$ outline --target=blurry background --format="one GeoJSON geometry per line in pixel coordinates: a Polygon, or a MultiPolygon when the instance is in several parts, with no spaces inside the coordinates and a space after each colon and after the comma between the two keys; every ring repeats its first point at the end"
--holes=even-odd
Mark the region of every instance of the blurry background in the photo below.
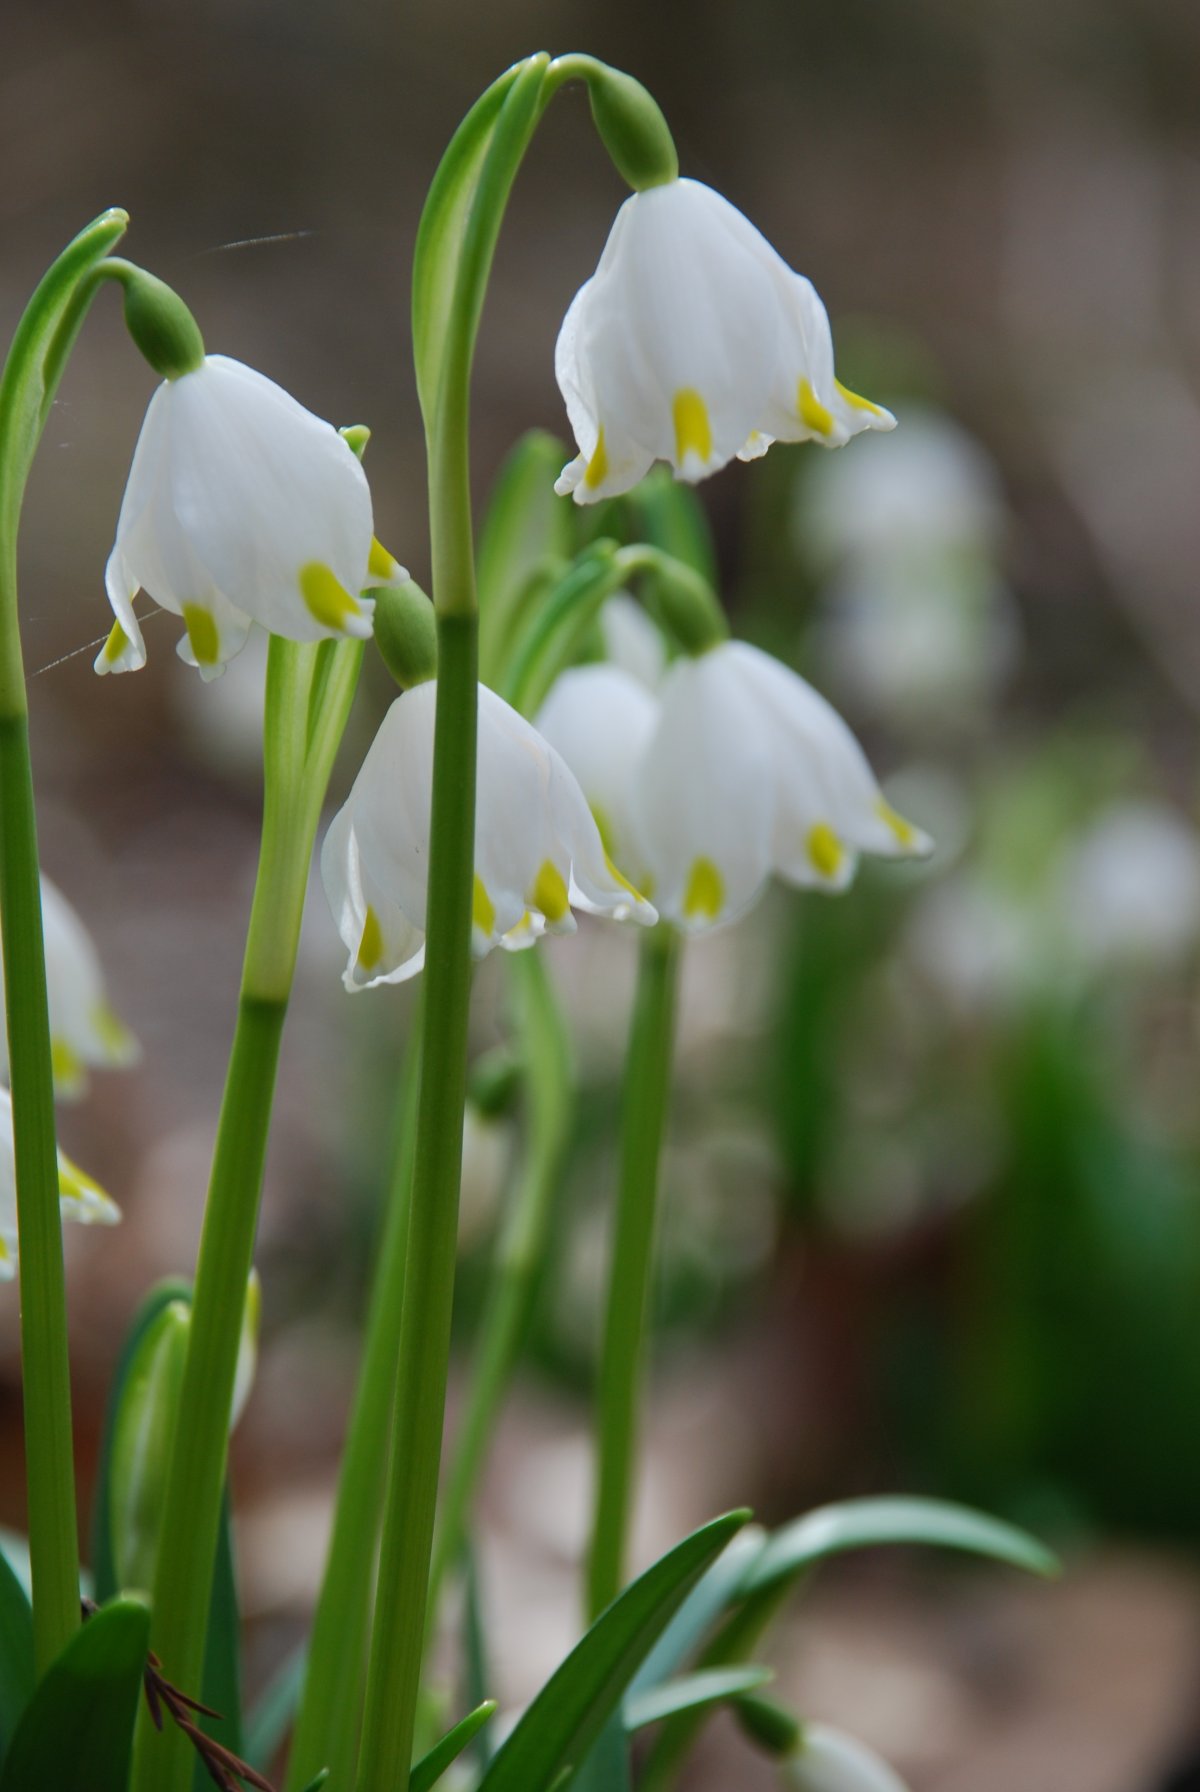
{"type": "MultiPolygon", "coordinates": [[[[1071,1573],[1056,1589],[925,1560],[867,1559],[828,1571],[776,1646],[784,1692],[884,1749],[920,1792],[1151,1792],[1195,1747],[1200,1634],[1200,1040],[1197,1035],[1200,362],[1200,12],[1184,0],[877,0],[435,3],[7,0],[0,23],[0,329],[6,341],[39,274],[68,236],[106,204],[130,209],[129,254],[180,287],[214,348],[254,363],[335,422],[367,422],[379,534],[425,580],[424,474],[405,319],[411,246],[422,194],[457,118],[500,67],[534,47],[587,49],[637,73],[665,104],[688,172],[721,187],[818,286],[833,316],[842,377],[899,411],[901,431],[836,455],[781,449],[704,487],[736,627],[813,676],[853,721],[897,804],[940,839],[928,869],[870,872],[840,901],[777,894],[747,923],[689,951],[659,1306],[662,1324],[638,1547],[648,1555],[721,1506],[748,1500],[770,1521],[828,1497],[902,1488],[969,1498],[1037,1527],[1068,1550],[1071,1573]]],[[[62,1114],[65,1144],[123,1203],[121,1233],[69,1238],[78,1425],[85,1469],[120,1334],[149,1279],[193,1261],[258,839],[254,664],[205,689],[174,658],[175,623],[151,620],[147,671],[98,686],[90,662],[108,626],[102,571],[150,379],[102,294],[65,381],[34,476],[21,550],[44,864],[94,928],[116,1004],[143,1041],[144,1061],[62,1114]]],[[[316,1585],[364,1298],[408,995],[343,996],[337,941],[317,891],[287,1040],[260,1238],[265,1327],[258,1385],[236,1449],[241,1548],[256,1684],[297,1639],[316,1585]]],[[[584,1081],[579,1130],[527,1374],[506,1420],[486,1492],[485,1590],[505,1697],[524,1697],[570,1641],[587,1489],[586,1425],[632,943],[589,928],[552,955],[576,1026],[584,1081]]],[[[498,260],[477,363],[474,454],[480,495],[518,431],[565,426],[551,368],[558,321],[597,257],[621,193],[574,90],[555,104],[520,181],[498,260]]],[[[0,1293],[0,1521],[23,1525],[15,1294],[0,1293]]],[[[718,1724],[692,1787],[770,1783],[718,1724]]],[[[487,1250],[487,1147],[464,1277],[464,1341],[487,1250]]],[[[335,794],[343,792],[388,691],[372,669],[335,794]]],[[[501,966],[480,977],[478,1044],[504,1036],[501,966]]]]}

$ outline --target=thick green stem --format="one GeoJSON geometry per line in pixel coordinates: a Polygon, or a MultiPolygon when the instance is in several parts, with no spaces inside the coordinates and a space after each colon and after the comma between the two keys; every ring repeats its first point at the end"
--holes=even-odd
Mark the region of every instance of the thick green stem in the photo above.
{"type": "Polygon", "coordinates": [[[438,666],[425,975],[425,1004],[416,1150],[390,1460],[358,1785],[362,1792],[394,1792],[409,1772],[421,1664],[447,1381],[456,1254],[470,982],[477,715],[475,614],[441,615],[438,622],[438,666]]]}
{"type": "Polygon", "coordinates": [[[545,963],[537,950],[514,955],[509,970],[518,994],[517,1029],[528,1095],[528,1134],[523,1167],[500,1244],[474,1356],[475,1368],[441,1508],[430,1586],[430,1615],[435,1618],[441,1582],[461,1547],[467,1515],[497,1417],[528,1323],[568,1135],[571,1107],[571,1044],[545,963]]]}
{"type": "Polygon", "coordinates": [[[37,849],[27,722],[23,713],[0,714],[0,891],[20,1242],[21,1334],[29,1528],[36,1662],[43,1673],[79,1624],[78,1546],[73,1461],[68,1342],[49,1029],[37,849]]]}
{"type": "Polygon", "coordinates": [[[299,1792],[328,1764],[333,1786],[350,1787],[355,1770],[376,1554],[399,1344],[419,1083],[419,1012],[405,1063],[403,1097],[386,1212],[368,1318],[362,1364],[341,1465],[331,1539],[310,1642],[302,1697],[288,1764],[287,1792],[299,1792]]]}
{"type": "Polygon", "coordinates": [[[96,268],[127,227],[127,214],[114,210],[101,215],[71,242],[42,278],[22,317],[0,375],[0,925],[3,941],[20,1261],[21,1346],[35,1654],[38,1670],[43,1672],[80,1624],[79,1586],[67,1323],[39,870],[17,582],[17,541],[27,476],[66,361],[96,289],[96,268]]]}
{"type": "MultiPolygon", "coordinates": [[[[288,1006],[312,847],[329,772],[349,709],[363,652],[356,642],[301,647],[273,636],[270,646],[264,743],[264,820],[258,872],[247,941],[237,1022],[220,1117],[193,1296],[187,1357],[165,1488],[154,1588],[151,1642],[172,1682],[191,1692],[201,1684],[212,1576],[228,1452],[228,1428],[246,1283],[251,1268],[282,1029],[288,1006]],[[311,706],[318,669],[322,672],[316,706],[311,706]]],[[[138,1720],[132,1785],[135,1792],[189,1792],[195,1760],[188,1740],[172,1725],[157,1733],[144,1706],[138,1720]]]]}
{"type": "Polygon", "coordinates": [[[589,1617],[594,1618],[615,1598],[624,1583],[651,1284],[661,1155],[666,1127],[673,1048],[679,941],[671,928],[662,923],[643,939],[624,1085],[620,1174],[596,1419],[596,1499],[587,1588],[589,1617]]]}

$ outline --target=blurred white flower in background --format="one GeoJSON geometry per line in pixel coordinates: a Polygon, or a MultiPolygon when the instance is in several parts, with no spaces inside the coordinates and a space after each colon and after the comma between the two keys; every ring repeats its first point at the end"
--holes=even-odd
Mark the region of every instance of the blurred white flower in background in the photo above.
{"type": "Polygon", "coordinates": [[[712,189],[692,179],[676,179],[632,194],[620,208],[597,268],[567,311],[556,346],[555,369],[579,451],[555,488],[584,504],[629,491],[658,459],[669,462],[677,477],[694,483],[735,458],[754,459],[777,440],[839,446],[863,430],[893,429],[895,419],[881,407],[850,392],[835,378],[831,330],[825,309],[810,281],[792,270],[744,215],[712,189]]]}
{"type": "MultiPolygon", "coordinates": [[[[16,1180],[11,1097],[7,1089],[0,1088],[0,1280],[13,1280],[18,1269],[18,1248],[16,1180]]],[[[60,1150],[58,1156],[60,1207],[64,1219],[87,1225],[97,1224],[112,1225],[121,1220],[120,1210],[103,1189],[60,1150]]]]}
{"type": "Polygon", "coordinates": [[[908,1792],[904,1782],[882,1758],[860,1741],[828,1725],[806,1722],[800,1747],[781,1769],[783,1783],[794,1792],[908,1792]]]}
{"type": "Polygon", "coordinates": [[[661,632],[638,602],[626,592],[618,592],[605,601],[600,613],[600,623],[606,660],[651,690],[657,689],[666,668],[666,645],[661,632]]]}
{"type": "Polygon", "coordinates": [[[888,445],[864,444],[853,454],[809,466],[795,522],[801,549],[826,571],[817,634],[822,657],[839,688],[861,705],[893,721],[935,729],[980,714],[1001,689],[1018,659],[1021,633],[1014,601],[1000,570],[1006,512],[997,472],[980,446],[959,426],[934,411],[904,410],[903,428],[888,445]]]}
{"type": "Polygon", "coordinates": [[[1193,949],[1200,931],[1200,840],[1195,829],[1164,804],[1146,799],[1117,803],[1102,814],[1065,852],[1057,874],[1055,895],[1075,951],[1094,967],[1127,963],[1168,969],[1193,949]]]}
{"type": "MultiPolygon", "coordinates": [[[[97,951],[85,925],[61,891],[43,873],[41,889],[52,1060],[56,1095],[66,1098],[79,1097],[86,1089],[88,1068],[124,1068],[136,1062],[140,1054],[137,1042],[110,1004],[97,951]]],[[[7,1028],[0,1024],[0,1077],[9,1080],[7,1028]]],[[[0,957],[0,999],[4,995],[3,964],[0,957]]]]}

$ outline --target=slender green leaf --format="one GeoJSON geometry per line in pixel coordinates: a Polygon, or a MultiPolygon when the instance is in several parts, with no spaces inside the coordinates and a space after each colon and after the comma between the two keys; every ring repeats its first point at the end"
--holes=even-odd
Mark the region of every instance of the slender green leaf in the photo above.
{"type": "MultiPolygon", "coordinates": [[[[243,1753],[240,1626],[228,1484],[224,1490],[206,1642],[201,1701],[221,1714],[219,1721],[202,1715],[197,1718],[198,1727],[238,1755],[243,1753]]],[[[198,1759],[193,1780],[193,1792],[208,1792],[211,1782],[202,1764],[198,1759]]]]}
{"type": "Polygon", "coordinates": [[[321,1788],[325,1786],[329,1778],[331,1769],[324,1767],[303,1787],[303,1792],[321,1792],[321,1788]]]}
{"type": "Polygon", "coordinates": [[[742,1596],[754,1594],[830,1555],[860,1548],[891,1544],[933,1545],[982,1555],[1047,1577],[1058,1573],[1057,1559],[1043,1545],[1015,1526],[953,1503],[923,1498],[886,1497],[855,1500],[814,1510],[773,1533],[747,1571],[739,1590],[742,1596]]]}
{"type": "Polygon", "coordinates": [[[498,78],[480,97],[461,123],[443,157],[429,191],[419,225],[413,262],[412,335],[419,398],[427,429],[432,426],[458,252],[465,233],[467,218],[503,101],[523,65],[517,63],[498,78]]]}
{"type": "Polygon", "coordinates": [[[630,1733],[683,1712],[708,1707],[758,1689],[773,1678],[773,1670],[763,1667],[702,1670],[627,1698],[622,1709],[625,1730],[630,1733]]]}
{"type": "Polygon", "coordinates": [[[32,1612],[25,1588],[4,1555],[0,1553],[0,1760],[14,1734],[20,1717],[34,1688],[35,1672],[32,1612]]]}
{"type": "Polygon", "coordinates": [[[146,1660],[150,1615],[144,1603],[122,1598],[108,1604],[86,1622],[52,1664],[37,1687],[18,1726],[0,1776],[0,1792],[123,1792],[128,1780],[134,1721],[146,1660]]]}
{"type": "Polygon", "coordinates": [[[259,1697],[247,1717],[242,1755],[255,1767],[263,1772],[279,1748],[295,1716],[304,1682],[307,1659],[307,1645],[301,1645],[287,1657],[259,1697]]]}
{"type": "Polygon", "coordinates": [[[503,463],[491,493],[479,539],[476,576],[480,615],[480,666],[483,679],[499,689],[508,644],[532,582],[548,566],[565,566],[572,556],[572,504],[554,493],[554,480],[567,455],[561,441],[545,432],[533,429],[520,438],[503,463]]]}
{"type": "Polygon", "coordinates": [[[676,480],[667,468],[659,467],[652,470],[626,501],[633,507],[636,519],[636,536],[687,564],[711,585],[717,582],[716,558],[704,507],[693,488],[676,480]]]}
{"type": "Polygon", "coordinates": [[[567,1778],[571,1792],[632,1792],[632,1777],[629,1742],[619,1709],[608,1720],[579,1769],[567,1778]]]}
{"type": "Polygon", "coordinates": [[[646,1658],[630,1685],[627,1697],[651,1690],[670,1678],[694,1652],[717,1620],[738,1596],[741,1584],[750,1565],[761,1553],[767,1534],[761,1527],[753,1524],[740,1533],[703,1576],[646,1658]]]}
{"type": "Polygon", "coordinates": [[[485,1700],[456,1725],[411,1769],[408,1792],[428,1792],[494,1715],[497,1707],[495,1700],[485,1700]]]}
{"type": "MultiPolygon", "coordinates": [[[[466,1696],[474,1709],[486,1702],[486,1689],[490,1682],[487,1634],[475,1553],[469,1542],[464,1551],[464,1571],[463,1576],[464,1610],[463,1639],[466,1696]]],[[[478,1733],[475,1742],[475,1753],[481,1768],[486,1766],[494,1752],[494,1726],[486,1722],[478,1733]]]]}
{"type": "Polygon", "coordinates": [[[714,1521],[683,1541],[630,1586],[601,1615],[536,1696],[485,1772],[478,1792],[544,1792],[564,1769],[584,1759],[644,1658],[707,1567],[718,1556],[750,1515],[740,1510],[714,1521]]]}

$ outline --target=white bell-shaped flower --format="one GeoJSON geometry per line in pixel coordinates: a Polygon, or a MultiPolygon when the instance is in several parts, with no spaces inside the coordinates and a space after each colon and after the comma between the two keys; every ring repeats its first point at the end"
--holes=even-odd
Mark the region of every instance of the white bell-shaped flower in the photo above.
{"type": "MultiPolygon", "coordinates": [[[[545,931],[574,931],[572,908],[650,925],[657,912],[610,862],[580,786],[558,753],[508,704],[482,684],[479,689],[473,948],[480,957],[497,944],[512,951],[530,945],[545,931]]],[[[436,689],[432,681],[416,685],[393,702],[358,774],[348,800],[331,825],[322,850],[321,869],[326,892],[349,958],[343,981],[350,990],[406,979],[423,968],[436,689]]]]}
{"type": "Polygon", "coordinates": [[[857,741],[837,712],[805,681],[768,655],[743,643],[725,642],[696,658],[681,658],[669,669],[657,696],[611,665],[577,668],[560,678],[538,717],[538,725],[574,771],[616,854],[666,917],[690,932],[733,919],[753,905],[772,872],[794,885],[834,891],[849,885],[861,852],[890,857],[917,856],[929,851],[930,841],[888,805],[857,741]]]}
{"type": "Polygon", "coordinates": [[[800,1748],[784,1765],[782,1775],[785,1785],[795,1792],[908,1792],[906,1785],[882,1757],[862,1742],[828,1725],[817,1723],[805,1723],[800,1748]]]}
{"type": "Polygon", "coordinates": [[[891,429],[895,420],[888,411],[850,392],[836,380],[828,314],[809,280],[793,272],[737,208],[701,182],[679,179],[632,194],[618,213],[595,274],[578,292],[563,322],[556,349],[556,374],[579,450],[555,487],[584,504],[630,490],[658,458],[670,462],[677,477],[693,482],[717,470],[734,457],[757,458],[775,440],[841,445],[863,429],[891,429]]]}
{"type": "MultiPolygon", "coordinates": [[[[82,920],[58,888],[43,873],[41,891],[49,1015],[55,1092],[70,1099],[86,1090],[88,1068],[123,1068],[137,1061],[140,1052],[137,1042],[110,1005],[96,948],[82,920]]],[[[9,1074],[7,1029],[0,1023],[0,1075],[6,1082],[9,1074]]],[[[0,957],[0,1000],[4,994],[3,963],[0,957]]]]}
{"type": "Polygon", "coordinates": [[[177,650],[210,679],[242,648],[251,621],[294,641],[370,635],[373,604],[361,591],[407,576],[373,536],[372,501],[364,472],[351,448],[332,425],[315,416],[271,380],[235,360],[212,354],[194,370],[160,385],[151,400],[137,444],[106,572],[106,588],[117,622],[95,663],[98,673],[136,669],[145,663],[145,645],[131,601],[140,586],[159,605],[184,619],[186,633],[177,650]]]}
{"type": "MultiPolygon", "coordinates": [[[[0,1280],[13,1280],[18,1269],[18,1240],[16,1182],[11,1096],[7,1089],[0,1087],[0,1280]]],[[[101,1187],[59,1150],[58,1159],[60,1205],[63,1218],[84,1224],[115,1224],[121,1219],[120,1210],[101,1187]]]]}

